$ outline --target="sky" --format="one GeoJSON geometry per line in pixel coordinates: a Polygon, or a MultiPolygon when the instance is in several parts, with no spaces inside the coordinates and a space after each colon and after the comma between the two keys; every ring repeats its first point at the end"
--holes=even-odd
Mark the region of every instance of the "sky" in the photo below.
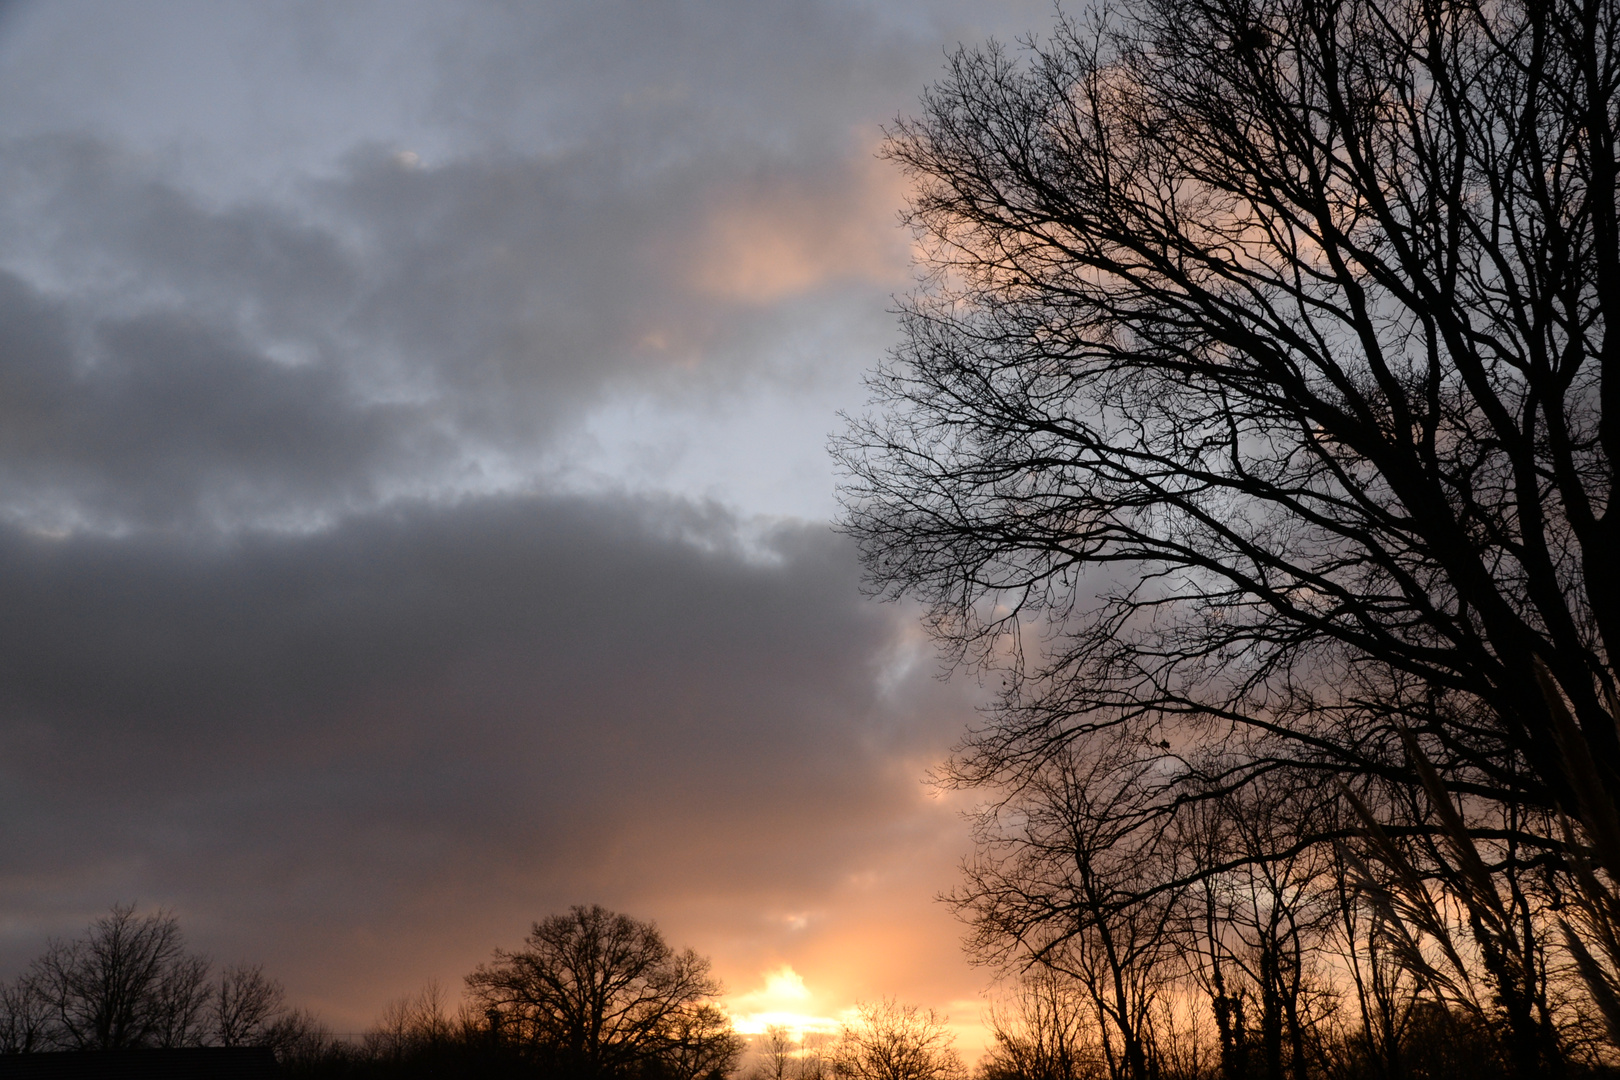
{"type": "Polygon", "coordinates": [[[825,445],[896,333],[892,299],[914,286],[903,175],[877,156],[885,123],[912,112],[953,46],[1049,29],[1055,9],[1045,0],[451,0],[44,2],[0,5],[0,976],[121,901],[174,911],[192,943],[222,962],[257,961],[339,1032],[365,1029],[389,1001],[460,977],[545,915],[592,902],[657,922],[669,940],[710,955],[744,1031],[773,1016],[835,1020],[857,1000],[890,996],[949,1012],[971,1057],[990,971],[969,964],[943,893],[970,847],[961,797],[925,783],[983,698],[972,678],[946,678],[911,609],[864,600],[852,546],[834,530],[836,475],[825,445]]]}

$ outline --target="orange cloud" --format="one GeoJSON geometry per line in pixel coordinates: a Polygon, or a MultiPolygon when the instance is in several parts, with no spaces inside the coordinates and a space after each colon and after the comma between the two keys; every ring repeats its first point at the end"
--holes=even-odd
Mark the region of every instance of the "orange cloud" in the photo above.
{"type": "Polygon", "coordinates": [[[832,177],[817,180],[783,174],[762,176],[742,185],[733,185],[713,199],[692,248],[696,253],[687,267],[693,284],[707,296],[753,304],[771,303],[843,279],[894,285],[906,280],[910,257],[909,240],[895,218],[904,201],[905,181],[899,170],[865,152],[842,165],[832,177]]]}

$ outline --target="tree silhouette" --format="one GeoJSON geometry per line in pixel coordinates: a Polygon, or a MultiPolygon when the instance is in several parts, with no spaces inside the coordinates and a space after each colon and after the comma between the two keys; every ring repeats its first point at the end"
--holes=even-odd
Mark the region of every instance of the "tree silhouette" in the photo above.
{"type": "MultiPolygon", "coordinates": [[[[1188,816],[1280,781],[1337,802],[1342,782],[1396,841],[1421,833],[1441,839],[1420,855],[1474,911],[1491,909],[1480,875],[1528,865],[1568,874],[1571,847],[1611,882],[1620,871],[1620,735],[1613,656],[1620,634],[1620,342],[1605,333],[1620,304],[1616,145],[1620,7],[1614,0],[1144,0],[1089,23],[1066,21],[1019,59],[996,46],[958,52],[918,118],[895,127],[887,151],[916,181],[909,218],[925,250],[923,286],[903,304],[903,342],[872,381],[876,405],[840,438],[846,517],[876,593],[921,599],[931,631],[955,659],[1001,672],[1006,692],[946,775],[997,792],[980,824],[985,854],[963,900],[985,934],[1039,953],[1106,921],[1035,885],[1075,862],[1057,847],[1043,863],[1028,825],[1069,798],[1065,777],[1085,777],[1086,829],[1113,830],[1107,858],[1137,880],[1103,901],[1121,911],[1254,861],[1275,861],[1366,828],[1331,812],[1301,814],[1302,834],[1213,861],[1187,858],[1188,816]]],[[[1475,938],[1510,1009],[1519,1070],[1536,1067],[1534,920],[1509,937],[1483,924],[1475,938]]]]}
{"type": "Polygon", "coordinates": [[[209,994],[207,959],[187,952],[177,920],[164,911],[137,917],[133,905],[119,905],[91,925],[85,937],[68,942],[53,942],[45,954],[35,961],[21,986],[44,1004],[50,1042],[63,1048],[109,1050],[151,1046],[172,1047],[199,1045],[205,1037],[209,994]]]}
{"type": "Polygon", "coordinates": [[[740,1053],[741,1043],[711,1001],[722,989],[711,974],[709,961],[688,950],[677,952],[666,943],[654,925],[596,907],[578,906],[535,923],[522,948],[514,951],[497,950],[493,962],[481,966],[466,979],[475,1008],[488,1015],[503,1037],[529,1046],[550,1069],[571,1076],[595,1078],[664,1073],[682,1080],[727,1073],[740,1053]]]}
{"type": "Polygon", "coordinates": [[[929,1009],[887,999],[857,1004],[856,1017],[842,1027],[832,1055],[834,1075],[845,1080],[960,1080],[965,1074],[960,1060],[952,1046],[954,1039],[946,1025],[946,1018],[929,1009]]]}

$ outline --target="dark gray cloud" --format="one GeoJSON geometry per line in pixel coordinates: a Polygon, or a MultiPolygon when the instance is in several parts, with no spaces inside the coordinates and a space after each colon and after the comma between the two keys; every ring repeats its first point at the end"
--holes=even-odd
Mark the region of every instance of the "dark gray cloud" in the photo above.
{"type": "Polygon", "coordinates": [[[900,177],[873,158],[880,124],[908,107],[954,40],[1045,22],[1047,4],[771,0],[282,4],[175,0],[151,5],[25,4],[0,9],[0,970],[121,898],[174,905],[199,941],[225,958],[260,958],[344,1026],[428,976],[453,977],[547,910],[595,900],[659,917],[748,979],[786,957],[836,982],[841,999],[899,992],[936,1004],[976,983],[957,958],[947,915],[923,916],[964,844],[962,825],[918,781],[966,720],[971,688],[942,684],[907,612],[862,602],[849,548],[818,521],[762,526],[756,515],[825,501],[824,427],[887,340],[889,292],[907,286],[900,177]],[[626,453],[592,453],[592,439],[636,446],[653,478],[683,443],[725,470],[721,505],[643,490],[626,453]]]}
{"type": "Polygon", "coordinates": [[[289,365],[272,361],[230,330],[174,308],[89,320],[69,302],[47,298],[16,275],[0,271],[0,503],[11,520],[47,529],[228,523],[244,511],[295,516],[301,509],[328,510],[335,501],[365,501],[378,476],[431,452],[416,409],[399,405],[359,401],[337,370],[321,364],[289,365]]]}
{"type": "Polygon", "coordinates": [[[25,920],[7,950],[15,964],[47,928],[62,930],[119,896],[179,905],[217,949],[275,959],[301,992],[360,1012],[377,1004],[372,969],[412,979],[432,960],[364,944],[367,932],[424,933],[468,964],[527,916],[585,898],[676,907],[692,893],[721,888],[731,905],[756,911],[814,903],[915,825],[917,774],[896,775],[894,762],[935,756],[964,719],[960,698],[896,672],[909,660],[900,613],[859,600],[846,545],[818,527],[779,532],[767,557],[737,550],[729,517],[713,508],[565,499],[496,499],[445,507],[414,506],[358,518],[313,537],[252,537],[219,542],[0,534],[0,785],[6,851],[0,905],[25,920]]]}

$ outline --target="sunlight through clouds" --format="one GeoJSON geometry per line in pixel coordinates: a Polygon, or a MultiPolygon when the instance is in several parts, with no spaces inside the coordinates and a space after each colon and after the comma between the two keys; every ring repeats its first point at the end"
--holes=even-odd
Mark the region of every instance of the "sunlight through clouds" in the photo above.
{"type": "Polygon", "coordinates": [[[966,826],[918,783],[973,715],[977,689],[938,681],[911,612],[863,601],[852,545],[837,533],[827,434],[866,398],[861,378],[896,338],[891,297],[910,285],[902,174],[876,157],[882,126],[913,105],[952,44],[1046,23],[1046,0],[706,0],[690,4],[365,0],[337,6],[224,0],[68,5],[17,1],[0,18],[0,638],[0,789],[11,862],[0,878],[0,978],[11,978],[46,941],[128,898],[173,909],[213,955],[267,960],[293,1000],[342,1031],[365,1031],[386,1004],[434,979],[448,987],[550,913],[596,902],[648,920],[713,959],[744,1031],[831,1032],[855,1001],[892,994],[934,1005],[978,990],[938,896],[969,845],[966,826]]]}
{"type": "MultiPolygon", "coordinates": [[[[762,1034],[770,1025],[788,1028],[797,1042],[808,1033],[831,1033],[837,1030],[841,1020],[832,1016],[816,1014],[822,1004],[791,965],[783,964],[777,969],[763,973],[764,984],[760,989],[728,998],[727,1005],[738,1031],[747,1035],[762,1034]]],[[[850,1008],[839,1010],[841,1015],[847,1015],[850,1008]]]]}

